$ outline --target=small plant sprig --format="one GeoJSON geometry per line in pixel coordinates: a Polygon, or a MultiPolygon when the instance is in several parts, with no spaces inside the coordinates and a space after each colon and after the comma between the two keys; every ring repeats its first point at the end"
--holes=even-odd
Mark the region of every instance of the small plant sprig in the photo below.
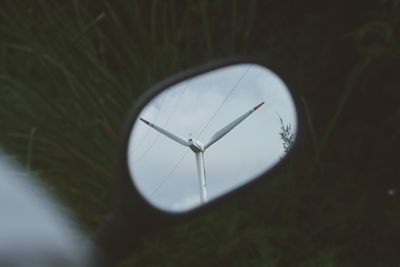
{"type": "Polygon", "coordinates": [[[284,150],[286,153],[291,150],[292,147],[294,143],[295,134],[292,132],[292,127],[290,123],[289,124],[285,124],[282,118],[281,118],[278,113],[279,121],[280,119],[281,130],[279,134],[281,139],[283,142],[283,146],[284,150]]]}

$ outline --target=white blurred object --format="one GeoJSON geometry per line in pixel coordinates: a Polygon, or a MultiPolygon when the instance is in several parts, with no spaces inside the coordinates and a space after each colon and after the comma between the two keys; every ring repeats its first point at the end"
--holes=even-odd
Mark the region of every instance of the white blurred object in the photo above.
{"type": "Polygon", "coordinates": [[[4,155],[0,150],[0,266],[51,266],[64,267],[87,266],[88,248],[85,244],[81,234],[75,229],[53,200],[40,191],[32,177],[23,173],[15,164],[5,159],[4,155]]]}

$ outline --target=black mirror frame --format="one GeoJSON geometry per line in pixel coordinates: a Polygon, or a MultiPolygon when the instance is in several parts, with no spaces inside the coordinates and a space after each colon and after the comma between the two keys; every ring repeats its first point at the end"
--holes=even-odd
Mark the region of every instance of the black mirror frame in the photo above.
{"type": "Polygon", "coordinates": [[[298,154],[300,144],[303,136],[304,124],[304,117],[300,105],[299,97],[288,81],[284,80],[277,69],[263,61],[248,57],[237,57],[218,60],[187,70],[172,76],[156,84],[146,91],[134,104],[123,128],[118,160],[117,173],[118,184],[116,206],[114,212],[106,223],[99,230],[97,239],[98,245],[102,252],[108,254],[103,258],[107,266],[111,266],[124,258],[145,238],[159,231],[172,224],[185,221],[202,214],[228,200],[239,196],[243,192],[248,191],[260,184],[262,177],[274,175],[285,171],[286,164],[298,154]],[[142,109],[158,94],[173,85],[190,78],[219,68],[237,64],[257,64],[270,70],[282,79],[290,92],[297,112],[297,130],[295,143],[291,150],[283,159],[270,169],[261,174],[248,183],[213,200],[206,204],[184,212],[170,212],[159,209],[150,204],[137,189],[129,172],[127,150],[132,129],[142,109]]]}

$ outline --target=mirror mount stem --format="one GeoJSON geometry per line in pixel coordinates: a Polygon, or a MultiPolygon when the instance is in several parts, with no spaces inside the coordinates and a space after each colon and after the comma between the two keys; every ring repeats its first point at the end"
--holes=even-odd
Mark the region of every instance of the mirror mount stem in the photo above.
{"type": "Polygon", "coordinates": [[[146,234],[141,227],[136,227],[129,223],[119,208],[114,213],[109,214],[97,230],[94,240],[97,250],[96,254],[98,261],[95,266],[107,267],[116,266],[122,261],[128,257],[134,250],[146,234]]]}

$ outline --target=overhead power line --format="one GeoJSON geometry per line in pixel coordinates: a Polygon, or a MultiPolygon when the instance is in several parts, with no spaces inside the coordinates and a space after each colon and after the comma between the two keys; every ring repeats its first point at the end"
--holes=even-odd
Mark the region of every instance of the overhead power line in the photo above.
{"type": "MultiPolygon", "coordinates": [[[[185,85],[184,89],[183,89],[181,94],[180,94],[178,99],[175,105],[166,122],[164,123],[163,128],[167,127],[166,126],[169,122],[176,110],[178,105],[180,102],[185,92],[189,85],[191,80],[189,80],[185,85]]],[[[133,161],[134,162],[139,162],[152,148],[156,143],[157,142],[160,135],[160,133],[159,132],[155,139],[152,143],[140,157],[133,161]]]]}
{"type": "Polygon", "coordinates": [[[169,173],[153,191],[151,194],[152,197],[165,183],[172,175],[176,169],[183,160],[187,154],[190,150],[191,149],[187,149],[185,152],[175,165],[171,170],[169,173]]]}
{"type": "MultiPolygon", "coordinates": [[[[249,65],[245,72],[244,72],[236,83],[231,89],[217,109],[212,116],[205,126],[203,128],[198,137],[199,138],[210,123],[215,117],[218,112],[232,93],[236,87],[237,87],[240,82],[248,72],[250,69],[252,65],[249,65]]],[[[151,196],[158,192],[158,191],[166,182],[172,175],[178,167],[185,157],[189,151],[188,149],[174,166],[169,173],[161,182],[155,189],[152,193],[151,196]]]]}
{"type": "MultiPolygon", "coordinates": [[[[162,111],[163,105],[166,97],[165,94],[162,98],[161,102],[160,109],[159,108],[154,119],[154,123],[156,123],[158,119],[161,109],[162,111]]],[[[139,141],[137,146],[132,149],[136,149],[135,150],[137,149],[142,145],[144,140],[148,135],[150,131],[150,128],[148,128],[145,134],[141,140],[139,141]]]]}
{"type": "Polygon", "coordinates": [[[205,130],[209,125],[213,119],[214,119],[221,108],[229,97],[240,82],[248,72],[250,69],[252,65],[250,64],[246,70],[239,79],[236,83],[231,89],[222,102],[216,110],[210,119],[207,123],[203,128],[197,138],[198,139],[199,139],[205,130]]]}

